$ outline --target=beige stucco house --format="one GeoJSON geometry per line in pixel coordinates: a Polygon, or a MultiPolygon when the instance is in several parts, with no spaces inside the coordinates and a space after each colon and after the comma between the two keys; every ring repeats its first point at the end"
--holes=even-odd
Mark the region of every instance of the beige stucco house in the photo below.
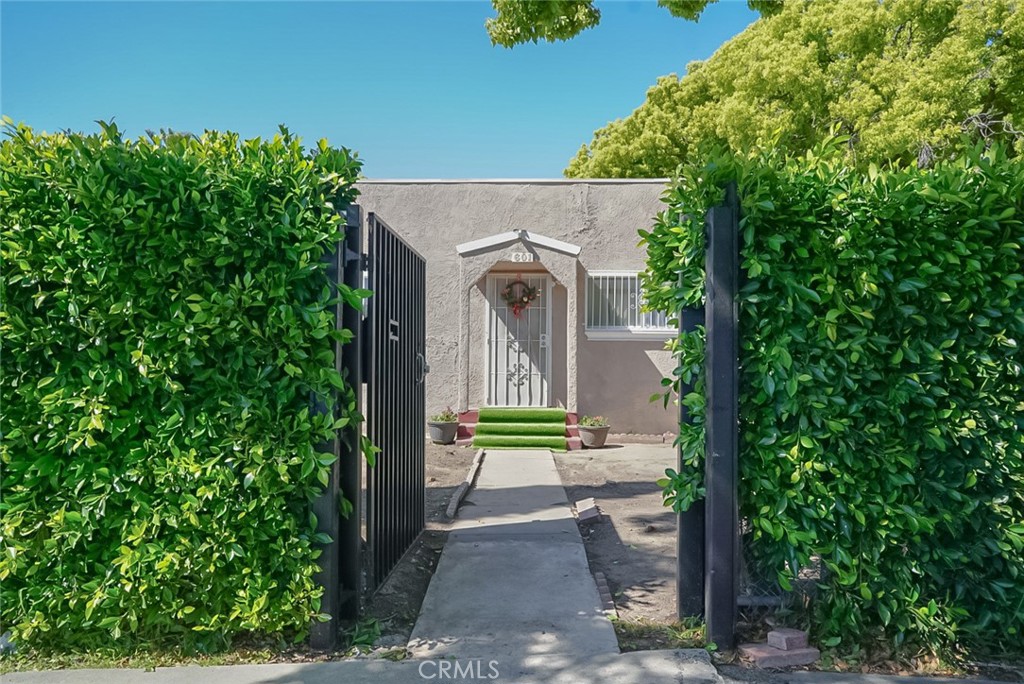
{"type": "Polygon", "coordinates": [[[638,229],[648,228],[659,211],[666,179],[618,180],[363,180],[359,184],[361,208],[378,215],[427,259],[427,412],[432,415],[448,406],[463,412],[485,406],[558,406],[572,413],[607,416],[615,433],[662,434],[676,430],[675,409],[648,401],[672,367],[663,343],[673,334],[664,314],[644,312],[636,274],[644,268],[644,251],[638,244],[638,229]]]}

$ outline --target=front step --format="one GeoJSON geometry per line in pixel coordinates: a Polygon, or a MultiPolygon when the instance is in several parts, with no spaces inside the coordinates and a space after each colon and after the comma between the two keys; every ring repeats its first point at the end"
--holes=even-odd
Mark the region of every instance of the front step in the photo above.
{"type": "MultiPolygon", "coordinates": [[[[567,449],[569,451],[582,450],[583,448],[581,437],[576,436],[566,437],[567,449]]],[[[471,435],[470,437],[460,438],[456,439],[456,446],[467,447],[472,447],[474,443],[474,439],[471,435]]]]}
{"type": "MultiPolygon", "coordinates": [[[[459,423],[456,441],[456,446],[472,446],[477,433],[476,429],[479,418],[480,409],[471,409],[459,413],[459,423]]],[[[568,450],[579,450],[583,448],[578,429],[578,414],[574,412],[566,412],[565,419],[566,424],[564,433],[568,450]]]]}
{"type": "Polygon", "coordinates": [[[515,423],[482,423],[476,425],[474,435],[479,436],[505,436],[510,435],[556,437],[566,437],[566,426],[556,423],[523,424],[515,423]]]}
{"type": "Polygon", "coordinates": [[[486,448],[527,448],[564,450],[577,447],[575,438],[579,436],[575,426],[575,416],[561,408],[525,407],[485,407],[460,413],[460,424],[457,436],[458,443],[471,443],[475,446],[486,448]]]}
{"type": "Polygon", "coordinates": [[[474,446],[482,448],[519,448],[542,449],[553,449],[560,450],[566,448],[566,438],[562,436],[508,435],[477,435],[472,442],[474,446]]]}

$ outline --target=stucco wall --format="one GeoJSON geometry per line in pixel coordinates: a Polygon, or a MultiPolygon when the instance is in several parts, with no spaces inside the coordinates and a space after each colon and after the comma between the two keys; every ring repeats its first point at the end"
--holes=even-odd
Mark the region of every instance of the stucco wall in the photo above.
{"type": "MultiPolygon", "coordinates": [[[[476,408],[484,402],[485,297],[478,281],[469,290],[468,315],[460,313],[462,257],[456,252],[456,245],[512,230],[526,230],[580,246],[575,282],[557,284],[554,291],[551,336],[552,369],[551,392],[557,406],[575,400],[570,409],[609,416],[615,432],[660,433],[675,430],[674,409],[647,402],[650,395],[660,389],[660,377],[670,369],[670,359],[659,341],[598,341],[585,338],[582,300],[586,272],[598,270],[643,270],[644,253],[637,245],[637,230],[649,227],[661,204],[664,181],[425,182],[424,181],[361,181],[359,203],[366,212],[375,212],[427,259],[427,354],[431,369],[427,379],[427,411],[431,414],[447,406],[461,409],[460,400],[468,394],[469,407],[476,408]],[[468,327],[469,350],[460,350],[460,318],[468,327]],[[576,331],[575,345],[566,343],[567,329],[576,331]],[[460,378],[460,366],[469,372],[460,378]],[[568,389],[575,382],[574,397],[568,389]]],[[[525,250],[520,245],[496,250],[493,259],[500,260],[525,250]]],[[[570,259],[534,248],[543,267],[557,258],[570,259]]],[[[530,266],[506,264],[506,270],[530,270],[530,266]]],[[[561,277],[570,271],[559,261],[561,277]]]]}

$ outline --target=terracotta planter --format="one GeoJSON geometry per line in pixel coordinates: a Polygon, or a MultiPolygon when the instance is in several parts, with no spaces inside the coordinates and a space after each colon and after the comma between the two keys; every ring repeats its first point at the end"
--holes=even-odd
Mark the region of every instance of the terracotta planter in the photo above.
{"type": "Polygon", "coordinates": [[[455,442],[457,434],[458,426],[458,422],[436,422],[428,421],[428,430],[431,441],[436,444],[451,444],[455,442]]]}
{"type": "Polygon", "coordinates": [[[585,448],[600,448],[604,446],[611,426],[577,426],[582,443],[585,448]]]}

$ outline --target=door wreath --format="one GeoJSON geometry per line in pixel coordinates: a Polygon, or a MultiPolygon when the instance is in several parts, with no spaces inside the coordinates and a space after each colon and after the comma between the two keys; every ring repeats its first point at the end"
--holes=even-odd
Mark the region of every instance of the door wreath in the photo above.
{"type": "Polygon", "coordinates": [[[511,309],[514,316],[518,318],[524,310],[528,308],[531,303],[540,296],[539,288],[531,286],[523,281],[519,275],[516,280],[508,283],[501,293],[501,295],[507,307],[511,309]]]}

